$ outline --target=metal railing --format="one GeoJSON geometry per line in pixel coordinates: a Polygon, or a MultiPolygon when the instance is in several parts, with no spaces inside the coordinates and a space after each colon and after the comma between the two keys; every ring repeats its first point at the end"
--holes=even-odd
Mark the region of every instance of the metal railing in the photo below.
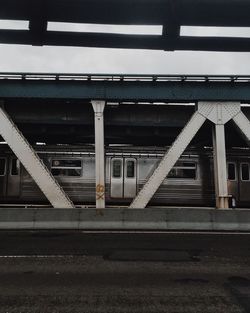
{"type": "Polygon", "coordinates": [[[135,81],[144,82],[204,82],[202,83],[211,82],[218,82],[241,83],[250,83],[250,75],[155,75],[145,74],[141,75],[137,74],[85,74],[77,73],[73,74],[61,73],[16,73],[4,72],[0,74],[0,80],[23,80],[27,81],[31,80],[33,81],[37,80],[54,81],[92,81],[123,82],[121,81],[130,82],[137,82],[135,81]]]}

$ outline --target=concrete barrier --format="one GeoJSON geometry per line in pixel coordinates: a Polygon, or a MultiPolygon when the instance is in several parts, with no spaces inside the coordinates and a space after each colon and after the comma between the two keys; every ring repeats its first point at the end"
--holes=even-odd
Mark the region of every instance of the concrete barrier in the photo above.
{"type": "Polygon", "coordinates": [[[211,208],[178,208],[169,207],[167,208],[133,209],[110,208],[101,210],[91,209],[64,209],[42,208],[0,208],[0,230],[96,230],[137,230],[160,231],[171,231],[175,230],[180,231],[250,231],[250,209],[218,210],[211,208]]]}

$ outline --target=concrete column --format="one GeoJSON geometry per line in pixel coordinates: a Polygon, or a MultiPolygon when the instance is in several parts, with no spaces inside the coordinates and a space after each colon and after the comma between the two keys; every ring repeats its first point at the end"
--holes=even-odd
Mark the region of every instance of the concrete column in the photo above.
{"type": "Polygon", "coordinates": [[[229,197],[228,193],[227,176],[226,151],[225,144],[225,129],[223,124],[215,124],[213,128],[213,145],[214,167],[215,186],[216,200],[216,207],[219,208],[225,209],[229,208],[228,197],[229,197]]]}
{"type": "Polygon", "coordinates": [[[105,208],[105,163],[104,140],[104,116],[103,114],[105,106],[105,101],[92,101],[92,105],[95,113],[95,158],[96,180],[96,208],[101,209],[105,208]]]}

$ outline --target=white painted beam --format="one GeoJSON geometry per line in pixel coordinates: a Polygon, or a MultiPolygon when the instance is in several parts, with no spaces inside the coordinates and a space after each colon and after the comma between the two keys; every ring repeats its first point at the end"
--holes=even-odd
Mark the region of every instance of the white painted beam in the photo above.
{"type": "Polygon", "coordinates": [[[103,114],[105,106],[105,101],[92,101],[92,105],[95,113],[95,158],[96,180],[96,208],[101,209],[105,208],[105,163],[104,140],[104,114],[103,114]]]}
{"type": "Polygon", "coordinates": [[[240,103],[238,102],[199,102],[199,109],[201,113],[205,108],[210,106],[212,109],[208,115],[206,115],[207,119],[214,123],[213,132],[213,150],[214,172],[215,193],[216,203],[216,207],[220,209],[229,209],[229,199],[227,179],[226,151],[225,142],[225,129],[224,125],[236,116],[241,112],[240,103]]]}
{"type": "Polygon", "coordinates": [[[241,110],[233,119],[233,120],[238,127],[242,134],[245,138],[247,142],[247,143],[250,147],[250,122],[243,112],[241,110]]]}
{"type": "Polygon", "coordinates": [[[215,124],[213,130],[213,139],[214,173],[215,183],[216,203],[216,207],[221,209],[225,209],[229,208],[228,198],[229,198],[228,192],[227,177],[226,159],[225,136],[225,131],[224,124],[215,124]]]}
{"type": "Polygon", "coordinates": [[[0,105],[0,134],[23,165],[42,191],[53,207],[58,208],[74,208],[73,204],[58,183],[36,153],[32,147],[24,137],[17,127],[8,115],[0,105]]]}
{"type": "MultiPolygon", "coordinates": [[[[172,146],[165,154],[159,165],[140,191],[131,204],[129,208],[145,208],[157,190],[172,168],[179,158],[191,141],[197,132],[206,120],[205,116],[196,111],[190,120],[175,141],[172,146]]],[[[208,108],[209,113],[210,112],[211,108],[208,108]]]]}
{"type": "Polygon", "coordinates": [[[218,202],[218,207],[228,207],[228,196],[226,183],[226,166],[225,143],[224,124],[239,114],[240,110],[240,102],[199,102],[197,110],[194,114],[191,119],[180,134],[170,149],[166,153],[157,168],[148,180],[130,205],[130,208],[145,208],[159,187],[181,155],[189,144],[207,118],[215,124],[215,135],[214,139],[216,156],[215,157],[216,186],[217,190],[218,198],[224,198],[218,202]]]}

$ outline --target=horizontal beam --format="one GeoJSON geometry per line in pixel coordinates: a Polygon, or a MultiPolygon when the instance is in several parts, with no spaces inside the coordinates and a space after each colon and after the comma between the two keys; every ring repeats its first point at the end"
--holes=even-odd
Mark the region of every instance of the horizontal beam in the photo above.
{"type": "MultiPolygon", "coordinates": [[[[7,44],[43,45],[52,46],[68,46],[89,47],[112,48],[135,49],[164,50],[186,50],[209,51],[217,51],[246,52],[250,51],[250,38],[222,37],[202,37],[180,36],[176,33],[175,35],[171,34],[165,36],[157,35],[133,35],[117,34],[78,32],[44,31],[39,40],[36,32],[25,30],[0,30],[0,43],[7,44]]],[[[36,25],[37,29],[39,29],[39,25],[36,25]]],[[[41,29],[44,27],[41,24],[41,29]]]]}
{"type": "Polygon", "coordinates": [[[68,80],[66,81],[44,80],[14,80],[0,79],[0,98],[11,99],[21,98],[24,99],[67,99],[84,100],[88,101],[93,100],[120,101],[158,101],[181,102],[210,101],[233,101],[250,102],[250,87],[249,83],[242,82],[237,83],[218,81],[212,82],[203,82],[161,81],[157,82],[151,81],[77,81],[68,80]]]}
{"type": "Polygon", "coordinates": [[[69,209],[37,208],[0,208],[0,230],[136,230],[169,231],[173,230],[184,231],[250,231],[250,209],[223,210],[219,210],[204,208],[174,208],[134,209],[108,208],[100,214],[94,209],[69,209]]]}
{"type": "Polygon", "coordinates": [[[198,37],[184,36],[179,38],[178,42],[176,40],[175,50],[183,50],[210,51],[214,51],[243,52],[250,52],[250,38],[230,37],[198,37]]]}
{"type": "MultiPolygon", "coordinates": [[[[185,25],[200,26],[204,25],[219,26],[250,26],[249,14],[250,4],[248,0],[204,0],[200,1],[194,0],[121,0],[51,0],[49,1],[43,1],[48,21],[70,22],[93,23],[123,24],[162,25],[167,20],[168,13],[166,9],[174,2],[173,13],[181,25],[185,25]]],[[[29,0],[2,0],[0,7],[0,19],[10,19],[29,20],[35,10],[37,5],[37,1],[29,0]]]]}
{"type": "MultiPolygon", "coordinates": [[[[153,49],[157,50],[162,49],[162,43],[163,39],[162,36],[144,35],[130,35],[116,34],[94,33],[65,32],[54,31],[48,31],[43,33],[43,37],[39,44],[41,45],[54,46],[67,46],[90,47],[115,48],[124,48],[147,49],[153,49]]],[[[36,37],[32,32],[24,30],[0,30],[0,43],[7,44],[17,44],[32,45],[37,43],[38,41],[36,37]]]]}

